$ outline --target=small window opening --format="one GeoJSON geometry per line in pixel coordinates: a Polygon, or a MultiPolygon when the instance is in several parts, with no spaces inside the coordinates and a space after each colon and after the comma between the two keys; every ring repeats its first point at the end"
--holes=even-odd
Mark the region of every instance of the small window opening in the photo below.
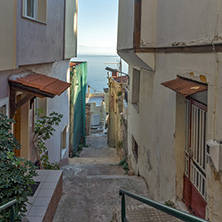
{"type": "Polygon", "coordinates": [[[62,149],[66,149],[67,147],[67,125],[62,132],[61,135],[61,147],[62,149]]]}
{"type": "Polygon", "coordinates": [[[136,160],[137,163],[138,161],[138,145],[134,137],[132,135],[132,148],[133,154],[136,160]]]}

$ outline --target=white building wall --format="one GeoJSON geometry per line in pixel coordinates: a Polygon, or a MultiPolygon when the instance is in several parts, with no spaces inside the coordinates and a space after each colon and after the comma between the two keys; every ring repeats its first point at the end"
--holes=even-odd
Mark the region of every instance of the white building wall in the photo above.
{"type": "MultiPolygon", "coordinates": [[[[59,125],[55,127],[56,131],[53,134],[52,138],[46,141],[46,145],[48,149],[49,158],[50,162],[59,162],[63,159],[67,159],[68,158],[69,136],[69,89],[65,90],[60,96],[56,96],[53,98],[47,98],[47,110],[46,115],[48,115],[54,111],[58,113],[63,115],[63,117],[59,125]],[[61,134],[65,127],[67,127],[67,137],[66,142],[67,140],[66,148],[61,153],[61,138],[62,138],[61,134]]],[[[27,66],[26,68],[38,73],[44,74],[67,82],[71,82],[70,81],[69,59],[64,61],[60,61],[49,64],[35,65],[31,66],[27,66]]]]}

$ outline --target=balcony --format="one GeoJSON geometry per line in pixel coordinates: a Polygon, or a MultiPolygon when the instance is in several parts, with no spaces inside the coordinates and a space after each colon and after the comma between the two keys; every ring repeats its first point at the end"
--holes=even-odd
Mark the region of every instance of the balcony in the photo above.
{"type": "Polygon", "coordinates": [[[156,21],[156,0],[119,0],[119,6],[118,29],[117,52],[124,60],[133,65],[139,68],[144,68],[153,71],[155,66],[154,50],[150,52],[146,50],[155,46],[155,37],[156,33],[155,29],[156,21]],[[146,56],[144,56],[144,52],[146,52],[146,56]]]}

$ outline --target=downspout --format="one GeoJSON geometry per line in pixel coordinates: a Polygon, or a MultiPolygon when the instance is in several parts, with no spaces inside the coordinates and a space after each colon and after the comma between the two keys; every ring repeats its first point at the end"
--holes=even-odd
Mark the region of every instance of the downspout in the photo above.
{"type": "Polygon", "coordinates": [[[212,135],[215,140],[216,137],[216,131],[217,115],[217,110],[216,112],[217,104],[217,99],[218,83],[219,67],[219,60],[218,55],[215,49],[215,46],[214,41],[218,39],[218,28],[219,22],[220,10],[219,12],[220,6],[220,0],[218,0],[217,9],[217,17],[215,29],[214,37],[212,41],[213,52],[214,52],[216,63],[217,69],[215,78],[214,83],[215,87],[214,88],[214,103],[213,120],[213,127],[212,125],[213,131],[213,135],[212,135]]]}

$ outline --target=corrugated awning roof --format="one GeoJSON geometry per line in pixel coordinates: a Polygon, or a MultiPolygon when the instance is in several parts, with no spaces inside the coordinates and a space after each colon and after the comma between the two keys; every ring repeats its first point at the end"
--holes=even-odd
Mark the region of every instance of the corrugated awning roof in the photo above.
{"type": "Polygon", "coordinates": [[[195,81],[189,80],[182,78],[178,78],[176,79],[161,83],[161,84],[170,89],[174,90],[176,92],[181,94],[185,97],[186,97],[193,94],[204,91],[208,90],[207,89],[207,85],[205,84],[200,83],[195,81]]]}
{"type": "Polygon", "coordinates": [[[53,97],[56,95],[61,95],[71,84],[67,82],[59,80],[59,79],[41,74],[32,72],[33,71],[26,71],[28,72],[12,75],[8,78],[10,86],[11,86],[15,89],[26,93],[32,94],[39,97],[53,97]]]}

